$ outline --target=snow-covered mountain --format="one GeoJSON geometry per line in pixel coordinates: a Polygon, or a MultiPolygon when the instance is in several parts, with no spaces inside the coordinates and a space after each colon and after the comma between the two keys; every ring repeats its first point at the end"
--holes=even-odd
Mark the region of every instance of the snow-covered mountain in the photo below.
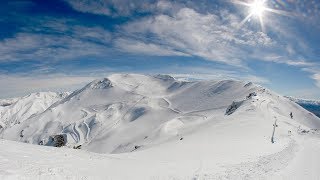
{"type": "Polygon", "coordinates": [[[291,97],[286,97],[289,99],[294,102],[295,102],[307,110],[315,114],[316,116],[320,117],[320,101],[314,100],[310,100],[302,99],[291,97]]]}
{"type": "Polygon", "coordinates": [[[8,106],[14,103],[19,99],[17,98],[10,98],[8,99],[0,99],[0,106],[4,107],[7,106],[8,106]]]}
{"type": "MultiPolygon", "coordinates": [[[[39,160],[37,165],[32,164],[32,158],[28,159],[32,155],[22,150],[25,146],[6,141],[1,142],[12,148],[17,147],[15,151],[18,155],[6,151],[1,154],[10,156],[14,159],[20,157],[27,157],[23,164],[36,166],[31,169],[31,177],[39,177],[39,171],[44,172],[40,177],[58,176],[63,178],[67,177],[105,179],[261,179],[268,179],[274,177],[297,177],[304,178],[311,174],[300,172],[305,168],[311,170],[315,168],[309,162],[319,157],[320,153],[313,156],[304,156],[308,151],[319,152],[320,148],[315,142],[319,141],[320,119],[290,100],[260,86],[245,82],[228,80],[220,81],[200,81],[190,82],[180,81],[166,75],[149,76],[134,74],[115,74],[103,79],[94,81],[56,102],[48,103],[47,110],[37,111],[19,123],[11,123],[2,130],[1,135],[4,139],[50,146],[55,145],[57,139],[61,138],[66,147],[77,147],[92,152],[112,154],[113,155],[99,155],[86,152],[63,148],[54,150],[55,148],[26,146],[27,152],[33,151],[39,154],[35,159],[39,160]],[[66,157],[63,162],[54,158],[66,157]],[[45,155],[47,151],[51,155],[45,155]],[[67,160],[72,166],[68,166],[67,160]],[[48,165],[51,170],[47,170],[48,165]],[[108,169],[107,173],[103,172],[108,169]]],[[[17,172],[25,175],[26,169],[20,168],[17,172]]],[[[5,119],[1,118],[1,122],[9,122],[5,119]]],[[[4,106],[9,109],[15,106],[4,106]]]]}
{"type": "Polygon", "coordinates": [[[2,128],[9,128],[15,125],[15,124],[19,124],[29,118],[36,115],[41,113],[54,103],[64,98],[69,94],[67,93],[44,92],[38,92],[40,93],[35,93],[19,98],[4,99],[0,100],[0,124],[2,128]]]}
{"type": "MultiPolygon", "coordinates": [[[[19,100],[12,105],[5,108],[9,109],[2,115],[2,120],[8,128],[2,133],[3,138],[17,141],[28,142],[34,144],[50,144],[50,137],[59,134],[64,134],[66,141],[66,145],[71,147],[81,145],[83,149],[87,149],[94,152],[107,153],[117,153],[134,151],[139,148],[147,148],[174,138],[178,138],[197,130],[199,126],[209,123],[218,122],[222,119],[226,121],[236,117],[238,113],[247,113],[256,112],[259,118],[271,110],[279,116],[289,117],[289,113],[294,111],[294,115],[301,124],[315,128],[320,127],[320,121],[295,104],[261,87],[236,81],[212,81],[190,82],[178,81],[169,76],[159,75],[155,77],[131,74],[125,75],[117,74],[103,79],[94,81],[63,99],[58,101],[64,95],[52,93],[33,94],[19,100]],[[238,102],[240,110],[229,116],[226,115],[226,110],[234,101],[238,102]],[[252,92],[257,96],[246,97],[252,92]],[[57,102],[50,106],[55,100],[57,102]]],[[[268,121],[272,122],[276,117],[271,117],[268,121]]]]}

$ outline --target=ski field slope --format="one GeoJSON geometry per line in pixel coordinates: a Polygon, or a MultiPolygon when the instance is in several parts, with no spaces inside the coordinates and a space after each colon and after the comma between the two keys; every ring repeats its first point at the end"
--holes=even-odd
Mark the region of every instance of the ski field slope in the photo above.
{"type": "Polygon", "coordinates": [[[69,94],[67,93],[45,92],[38,92],[40,93],[35,93],[19,98],[6,99],[0,100],[0,124],[2,128],[6,128],[16,125],[14,124],[19,124],[25,120],[31,117],[41,113],[54,103],[64,98],[69,94]]]}
{"type": "Polygon", "coordinates": [[[249,83],[228,80],[222,81],[204,81],[192,82],[178,81],[167,75],[150,76],[131,74],[115,74],[103,79],[94,81],[83,88],[58,101],[41,113],[30,117],[19,124],[5,127],[1,133],[2,139],[0,144],[2,160],[0,167],[0,173],[4,178],[13,179],[20,178],[61,179],[293,179],[297,178],[320,179],[320,174],[316,169],[320,164],[320,143],[319,139],[320,119],[315,116],[288,99],[262,87],[249,83]],[[50,136],[60,134],[65,137],[66,146],[61,148],[51,147],[50,136]],[[47,146],[37,146],[13,141],[27,142],[33,144],[43,144],[47,146]],[[274,143],[270,143],[275,121],[274,143]],[[81,150],[70,148],[81,145],[81,150]],[[292,111],[293,117],[288,116],[292,111]]]}

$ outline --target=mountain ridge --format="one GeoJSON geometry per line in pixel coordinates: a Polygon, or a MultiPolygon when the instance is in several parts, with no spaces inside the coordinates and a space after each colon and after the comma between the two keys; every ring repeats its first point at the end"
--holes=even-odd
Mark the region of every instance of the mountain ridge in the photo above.
{"type": "Polygon", "coordinates": [[[79,146],[90,151],[104,153],[118,153],[129,152],[153,147],[172,140],[197,131],[196,129],[207,123],[221,122],[217,119],[231,119],[238,113],[243,114],[252,111],[262,117],[266,110],[273,107],[272,111],[288,118],[290,112],[286,106],[298,111],[293,115],[300,117],[297,122],[304,126],[310,126],[314,128],[320,127],[320,121],[303,109],[269,90],[251,83],[230,80],[216,81],[199,81],[189,82],[177,80],[170,76],[166,75],[149,76],[136,74],[114,74],[109,77],[96,80],[54,102],[41,112],[12,127],[2,130],[2,138],[36,144],[42,144],[51,145],[50,137],[59,134],[64,134],[66,141],[66,145],[70,147],[79,146]],[[263,110],[258,107],[268,102],[263,110]],[[231,114],[227,113],[229,108],[233,109],[231,114]],[[234,102],[239,102],[237,106],[233,105],[234,102]]]}

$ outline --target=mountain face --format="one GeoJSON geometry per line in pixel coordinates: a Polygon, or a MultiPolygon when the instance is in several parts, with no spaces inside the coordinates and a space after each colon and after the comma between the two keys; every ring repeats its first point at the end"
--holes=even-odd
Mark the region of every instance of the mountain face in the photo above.
{"type": "Polygon", "coordinates": [[[260,86],[249,83],[228,80],[220,81],[180,81],[166,75],[149,76],[133,74],[116,74],[94,81],[84,87],[71,93],[37,93],[24,97],[5,100],[0,100],[1,123],[0,156],[4,162],[0,166],[0,179],[140,179],[307,179],[312,179],[319,176],[320,143],[320,119],[294,102],[260,86]]]}
{"type": "Polygon", "coordinates": [[[320,101],[312,100],[308,100],[295,98],[291,97],[286,97],[289,99],[294,102],[295,102],[307,110],[311,112],[317,116],[320,117],[320,101]]]}
{"type": "Polygon", "coordinates": [[[12,98],[8,99],[0,99],[0,107],[10,106],[10,105],[14,103],[19,99],[17,98],[12,98]]]}
{"type": "MultiPolygon", "coordinates": [[[[279,139],[287,142],[288,131],[293,132],[295,128],[314,129],[320,128],[320,119],[305,110],[295,103],[264,88],[250,83],[229,80],[221,81],[199,81],[195,82],[179,81],[167,75],[148,76],[133,74],[115,74],[105,78],[94,81],[82,88],[70,94],[48,93],[40,93],[21,98],[10,105],[2,106],[0,110],[2,127],[1,135],[4,139],[51,146],[55,146],[55,139],[62,139],[59,143],[71,147],[77,147],[94,152],[105,153],[120,153],[144,150],[164,145],[177,140],[182,141],[186,136],[202,138],[212,137],[217,142],[222,141],[217,138],[221,134],[236,132],[245,139],[250,137],[251,143],[265,141],[270,138],[273,122],[281,124],[276,133],[279,139]],[[288,115],[293,112],[293,119],[288,115]],[[225,132],[221,132],[223,128],[225,132]]],[[[261,148],[273,148],[268,146],[261,146],[261,148]]],[[[220,137],[228,139],[232,137],[220,137]]]]}
{"type": "Polygon", "coordinates": [[[6,99],[0,100],[0,124],[2,128],[9,128],[17,124],[21,123],[27,119],[33,116],[35,116],[41,113],[54,103],[64,98],[69,94],[67,93],[44,92],[40,92],[38,93],[34,93],[24,97],[18,98],[6,99]]]}

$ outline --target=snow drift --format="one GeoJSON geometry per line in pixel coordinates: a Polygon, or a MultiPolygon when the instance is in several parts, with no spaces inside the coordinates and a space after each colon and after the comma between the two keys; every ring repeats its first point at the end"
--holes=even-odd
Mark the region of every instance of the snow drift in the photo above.
{"type": "Polygon", "coordinates": [[[29,118],[36,115],[41,113],[54,103],[64,98],[69,94],[67,93],[44,92],[38,92],[40,93],[35,93],[19,98],[6,99],[0,100],[0,124],[2,128],[9,128],[17,124],[19,124],[29,118]]]}
{"type": "Polygon", "coordinates": [[[260,86],[249,83],[229,80],[219,81],[199,81],[195,82],[179,81],[172,77],[165,75],[149,76],[133,74],[115,74],[105,78],[94,81],[70,94],[48,93],[33,94],[29,96],[0,101],[1,136],[5,139],[0,141],[0,156],[4,163],[0,164],[0,178],[27,179],[154,179],[313,179],[320,177],[318,172],[320,153],[320,119],[288,99],[260,86]],[[12,140],[25,143],[19,143],[7,140],[12,140]],[[273,134],[273,143],[270,141],[273,134]],[[43,146],[29,145],[38,144],[43,146]],[[49,146],[62,147],[55,148],[49,146]],[[107,154],[97,154],[95,152],[107,154]]]}
{"type": "Polygon", "coordinates": [[[203,132],[203,128],[210,125],[217,125],[223,123],[233,123],[235,127],[232,131],[242,128],[248,124],[257,124],[249,129],[254,128],[258,136],[263,136],[265,141],[271,135],[272,125],[276,119],[284,125],[276,132],[279,138],[286,138],[288,130],[298,126],[311,129],[320,128],[320,123],[319,119],[296,104],[285,98],[262,87],[249,83],[228,80],[222,81],[207,81],[189,82],[176,80],[172,77],[165,75],[149,76],[134,74],[115,74],[105,78],[94,81],[65,97],[66,94],[46,93],[33,94],[18,100],[10,106],[1,107],[1,122],[4,128],[0,135],[5,139],[35,144],[52,145],[52,137],[56,135],[64,135],[65,146],[72,147],[81,145],[81,148],[94,152],[105,153],[119,153],[137,151],[160,145],[166,142],[171,142],[189,135],[211,131],[214,136],[215,128],[203,132]],[[290,119],[289,112],[293,112],[294,118],[290,119]],[[249,122],[242,122],[247,118],[249,122]]]}

